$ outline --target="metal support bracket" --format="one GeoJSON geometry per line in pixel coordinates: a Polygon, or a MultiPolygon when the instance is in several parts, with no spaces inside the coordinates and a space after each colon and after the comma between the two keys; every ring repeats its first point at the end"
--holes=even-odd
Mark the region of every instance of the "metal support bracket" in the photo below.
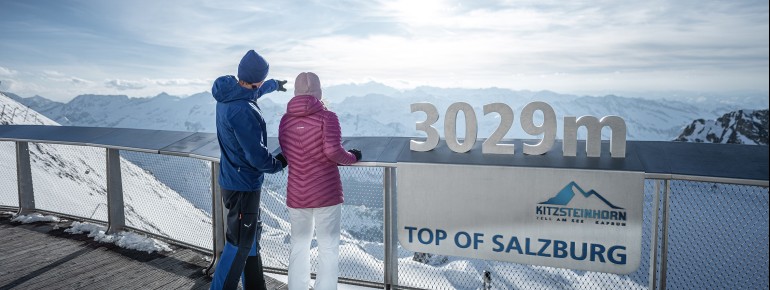
{"type": "Polygon", "coordinates": [[[398,254],[397,241],[398,243],[397,230],[396,195],[396,169],[391,167],[384,167],[383,172],[384,202],[384,280],[385,289],[393,289],[398,286],[398,254]]]}
{"type": "Polygon", "coordinates": [[[121,171],[119,149],[106,149],[106,164],[107,194],[108,216],[108,225],[107,234],[112,234],[117,233],[123,230],[125,226],[125,218],[121,171]]]}
{"type": "Polygon", "coordinates": [[[670,210],[670,181],[666,180],[664,184],[664,200],[663,198],[664,207],[662,219],[663,225],[663,234],[661,250],[660,259],[660,283],[658,289],[662,290],[666,289],[667,258],[668,238],[668,225],[670,210]]]}
{"type": "Polygon", "coordinates": [[[212,214],[213,240],[213,250],[211,264],[203,271],[207,275],[212,276],[216,270],[216,266],[221,256],[221,253],[224,247],[225,239],[225,216],[223,204],[222,205],[221,191],[218,180],[219,174],[219,162],[211,162],[211,178],[212,214]]]}
{"type": "Polygon", "coordinates": [[[35,204],[33,185],[31,170],[30,155],[28,142],[18,141],[16,143],[17,178],[18,182],[18,196],[19,208],[18,215],[27,214],[32,212],[36,209],[35,204]]]}

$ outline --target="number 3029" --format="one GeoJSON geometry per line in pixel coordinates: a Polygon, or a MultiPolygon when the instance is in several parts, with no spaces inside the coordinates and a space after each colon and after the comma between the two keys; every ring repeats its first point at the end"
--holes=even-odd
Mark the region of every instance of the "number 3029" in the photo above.
{"type": "MultiPolygon", "coordinates": [[[[577,148],[577,128],[583,126],[587,128],[586,151],[588,157],[599,157],[601,153],[601,128],[606,126],[611,129],[610,152],[612,157],[625,158],[626,138],[626,125],[624,120],[617,116],[605,116],[600,120],[593,116],[583,116],[579,118],[568,116],[564,116],[563,156],[576,156],[577,148]]],[[[542,139],[537,143],[533,144],[523,143],[523,153],[529,155],[540,155],[550,151],[555,142],[557,130],[556,115],[552,107],[548,103],[538,101],[527,104],[522,110],[520,120],[522,128],[526,133],[534,136],[543,135],[542,139]],[[534,113],[539,110],[543,115],[543,123],[539,126],[534,123],[534,113]]],[[[444,123],[444,131],[447,145],[453,152],[462,153],[469,152],[475,144],[477,137],[477,119],[474,109],[470,104],[463,102],[458,102],[448,106],[444,123]],[[465,117],[466,134],[463,142],[458,141],[456,128],[457,116],[462,111],[465,117]]],[[[507,105],[502,102],[483,105],[484,116],[493,113],[499,113],[501,122],[498,127],[489,138],[482,143],[482,154],[514,154],[514,145],[499,143],[513,125],[514,119],[513,110],[507,105]]],[[[433,150],[439,143],[439,134],[436,128],[431,126],[439,120],[439,112],[434,105],[429,103],[412,103],[411,112],[424,112],[427,116],[424,122],[416,122],[416,130],[425,132],[428,136],[425,141],[410,140],[410,150],[423,152],[433,150]]]]}

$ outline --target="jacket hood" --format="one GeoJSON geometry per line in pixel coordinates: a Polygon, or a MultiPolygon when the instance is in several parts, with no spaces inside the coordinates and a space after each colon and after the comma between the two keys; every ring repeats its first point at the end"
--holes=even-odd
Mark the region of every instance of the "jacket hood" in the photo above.
{"type": "Polygon", "coordinates": [[[212,90],[213,97],[219,102],[225,103],[237,100],[254,100],[257,91],[244,88],[238,84],[237,79],[231,75],[220,77],[215,81],[212,90]]]}
{"type": "Polygon", "coordinates": [[[295,89],[294,94],[295,96],[302,95],[309,95],[313,96],[318,99],[322,99],[322,91],[319,78],[315,73],[309,72],[301,72],[297,77],[294,84],[295,89]]]}
{"type": "Polygon", "coordinates": [[[294,116],[303,116],[310,115],[319,111],[325,110],[323,103],[315,97],[310,95],[300,95],[292,98],[287,105],[287,115],[294,116]]]}

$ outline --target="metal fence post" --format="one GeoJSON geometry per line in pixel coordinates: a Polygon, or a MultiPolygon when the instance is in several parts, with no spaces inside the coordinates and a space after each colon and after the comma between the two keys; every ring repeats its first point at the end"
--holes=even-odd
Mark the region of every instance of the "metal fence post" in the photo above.
{"type": "Polygon", "coordinates": [[[669,203],[670,189],[670,180],[665,180],[664,186],[665,188],[663,204],[664,202],[664,209],[662,218],[663,222],[663,235],[660,259],[660,285],[658,289],[662,290],[666,290],[667,255],[668,239],[668,225],[670,209],[669,203]]]}
{"type": "Polygon", "coordinates": [[[383,173],[384,201],[384,280],[385,289],[394,289],[398,284],[398,270],[397,233],[396,196],[396,179],[395,168],[389,167],[385,167],[383,173]]]}
{"type": "Polygon", "coordinates": [[[124,203],[122,187],[121,167],[119,149],[106,149],[106,163],[107,195],[108,219],[108,227],[107,234],[113,234],[122,231],[125,225],[125,220],[124,203]]]}
{"type": "Polygon", "coordinates": [[[33,185],[31,170],[30,155],[28,142],[18,141],[16,143],[17,178],[19,209],[18,214],[26,214],[35,210],[35,205],[33,185]]]}
{"type": "Polygon", "coordinates": [[[653,290],[657,288],[657,282],[656,284],[657,276],[657,256],[658,234],[658,224],[659,206],[659,202],[660,180],[655,180],[654,192],[653,199],[653,205],[652,220],[651,225],[652,225],[650,257],[649,280],[649,289],[653,290]]]}
{"type": "Polygon", "coordinates": [[[224,220],[225,216],[221,196],[221,189],[218,182],[219,172],[219,162],[211,162],[211,182],[212,204],[212,210],[211,214],[212,220],[213,246],[213,250],[211,263],[204,272],[208,275],[213,275],[214,272],[224,246],[225,234],[225,228],[224,220]]]}

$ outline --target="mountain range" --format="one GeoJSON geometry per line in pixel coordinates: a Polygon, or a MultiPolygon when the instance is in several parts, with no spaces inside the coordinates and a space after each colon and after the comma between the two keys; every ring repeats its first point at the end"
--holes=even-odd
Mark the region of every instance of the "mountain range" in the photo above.
{"type": "MultiPolygon", "coordinates": [[[[415,131],[415,123],[424,121],[424,113],[411,113],[410,104],[417,102],[429,102],[435,105],[442,117],[451,103],[466,102],[473,106],[478,120],[478,138],[488,137],[499,125],[499,116],[495,114],[483,115],[483,105],[496,102],[505,103],[513,109],[515,117],[513,126],[505,138],[532,138],[521,129],[519,113],[525,105],[533,101],[544,101],[553,107],[557,117],[557,139],[562,136],[561,120],[565,116],[593,115],[600,118],[607,115],[623,116],[627,124],[628,140],[673,140],[681,134],[684,127],[698,119],[714,119],[726,113],[742,109],[762,109],[767,107],[767,99],[755,98],[738,102],[721,101],[717,102],[699,100],[677,101],[661,99],[632,98],[612,95],[602,96],[580,96],[544,91],[518,91],[497,88],[475,89],[449,89],[430,87],[422,87],[406,90],[398,90],[375,82],[361,85],[343,85],[324,88],[324,99],[328,108],[339,115],[343,136],[423,136],[423,132],[415,131]]],[[[185,97],[172,96],[164,93],[149,98],[132,98],[122,95],[81,95],[65,103],[53,101],[37,96],[25,98],[6,93],[11,98],[63,125],[102,127],[116,127],[203,132],[215,132],[215,101],[208,91],[185,97]]],[[[291,94],[275,92],[267,95],[257,101],[267,122],[268,136],[277,136],[278,124],[291,94]]],[[[464,116],[460,114],[457,125],[458,136],[463,136],[465,128],[464,116]]],[[[441,119],[434,125],[443,137],[444,123],[441,119]]],[[[538,112],[535,116],[536,123],[543,118],[538,112]]]]}

